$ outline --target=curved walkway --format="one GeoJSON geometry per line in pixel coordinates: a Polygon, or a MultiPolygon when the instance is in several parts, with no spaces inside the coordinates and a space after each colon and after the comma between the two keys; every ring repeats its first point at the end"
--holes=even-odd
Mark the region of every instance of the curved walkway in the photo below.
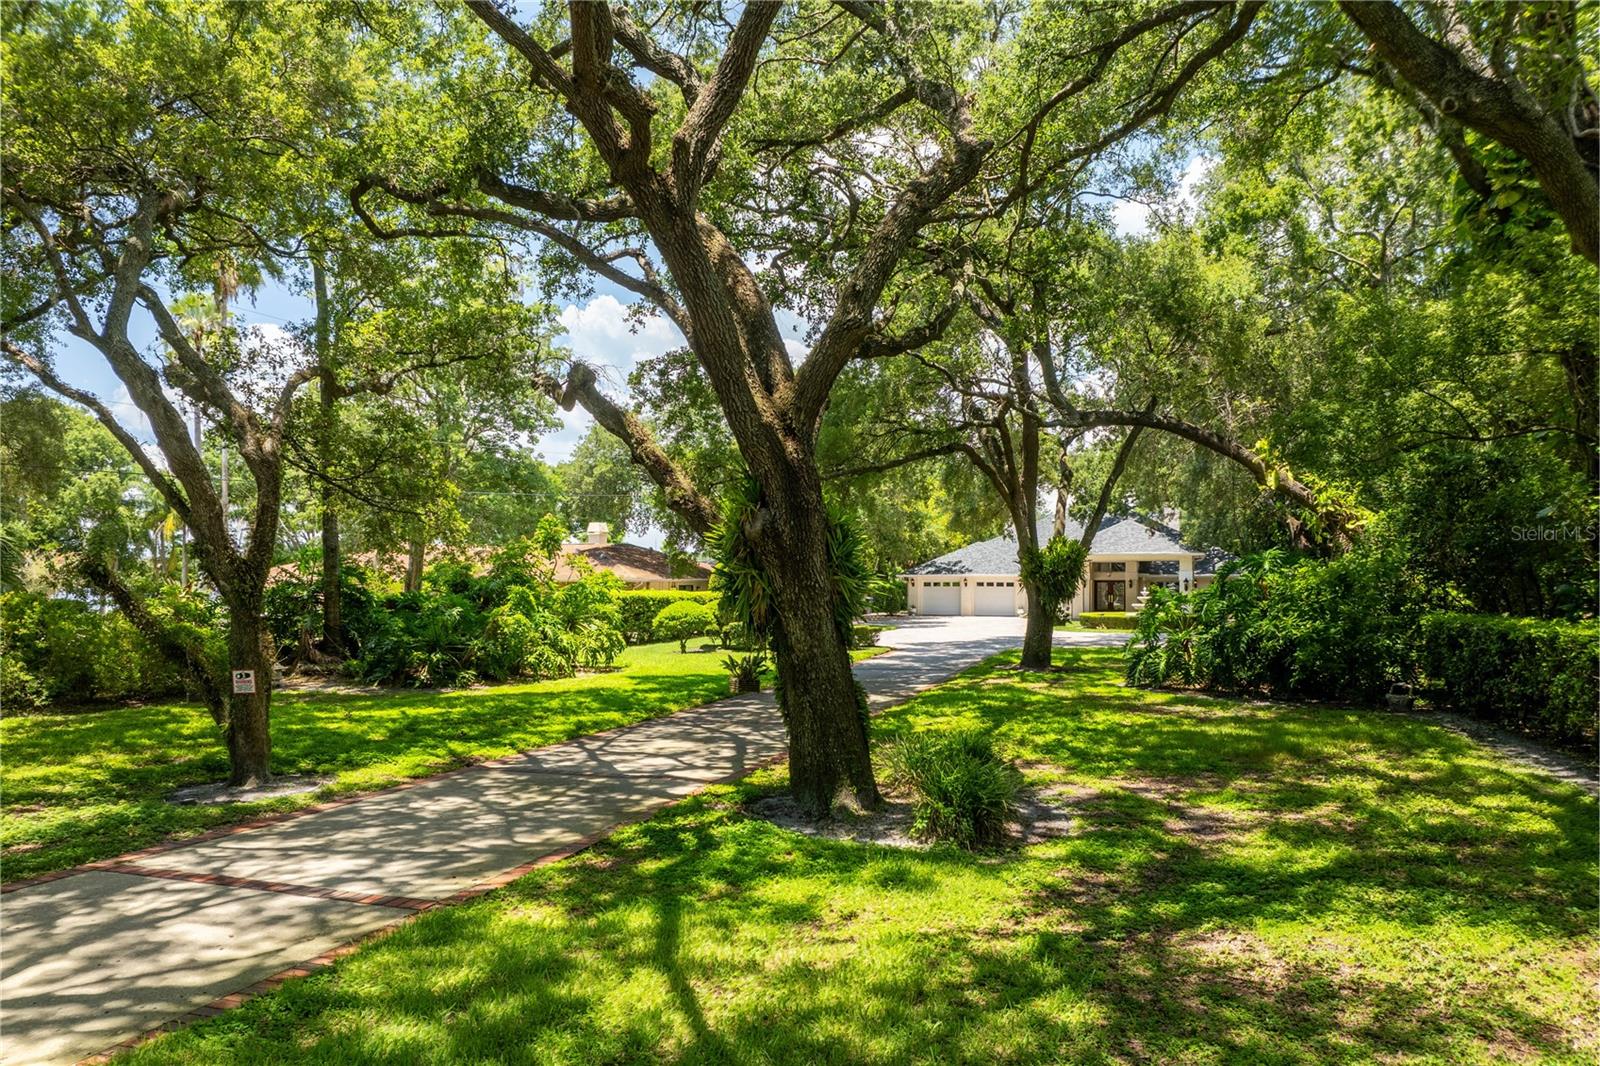
{"type": "MultiPolygon", "coordinates": [[[[75,869],[48,881],[9,886],[0,909],[0,1063],[66,1063],[119,1050],[151,1034],[216,1013],[330,961],[358,940],[432,907],[469,899],[520,876],[534,866],[571,855],[613,831],[709,784],[733,780],[784,755],[783,727],[770,694],[731,698],[634,725],[243,826],[75,869]]],[[[1011,618],[909,619],[883,637],[896,650],[855,667],[875,706],[898,702],[1021,640],[1022,622],[1011,618]]],[[[1123,634],[1062,632],[1061,644],[1117,644],[1123,634]]]]}

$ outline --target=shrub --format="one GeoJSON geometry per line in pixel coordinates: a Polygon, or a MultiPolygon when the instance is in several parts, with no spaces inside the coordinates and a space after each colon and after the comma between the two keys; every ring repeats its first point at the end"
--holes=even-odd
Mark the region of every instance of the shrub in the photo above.
{"type": "Polygon", "coordinates": [[[953,732],[909,734],[896,742],[888,752],[889,779],[892,784],[909,788],[913,794],[914,835],[949,842],[970,850],[1002,843],[1021,782],[1021,774],[1008,762],[999,757],[987,732],[975,728],[953,732]]]}
{"type": "MultiPolygon", "coordinates": [[[[276,580],[265,589],[263,600],[263,618],[274,640],[280,661],[290,664],[305,660],[312,646],[321,640],[323,601],[320,575],[307,568],[276,580]]],[[[368,588],[366,571],[356,567],[343,567],[340,576],[341,583],[340,606],[348,656],[358,656],[370,637],[385,624],[378,600],[368,588]]]]}
{"type": "Polygon", "coordinates": [[[469,565],[449,561],[437,563],[426,571],[419,591],[387,599],[380,613],[383,623],[350,666],[369,681],[432,686],[470,683],[478,679],[503,680],[517,677],[548,678],[571,676],[577,669],[609,666],[625,646],[617,600],[621,584],[614,575],[579,564],[579,579],[560,585],[554,584],[555,553],[559,551],[563,526],[547,515],[531,538],[518,539],[493,555],[487,576],[476,576],[469,565]]]}
{"type": "MultiPolygon", "coordinates": [[[[183,672],[148,642],[119,612],[100,612],[81,600],[50,597],[14,590],[0,596],[0,703],[7,708],[35,708],[61,703],[149,699],[186,694],[189,686],[183,672]]],[[[223,636],[214,604],[198,595],[170,585],[144,597],[152,616],[205,649],[221,671],[223,636]]]]}
{"type": "Polygon", "coordinates": [[[758,642],[747,626],[739,622],[726,622],[719,626],[719,643],[723,649],[748,651],[757,649],[758,642]]]}
{"type": "Polygon", "coordinates": [[[865,610],[872,613],[892,614],[905,612],[908,601],[908,589],[906,583],[901,579],[892,575],[875,573],[869,579],[865,594],[865,610]]]}
{"type": "Polygon", "coordinates": [[[687,602],[707,604],[716,612],[719,605],[719,593],[712,591],[663,590],[624,590],[616,593],[614,599],[619,612],[619,627],[628,645],[646,643],[653,639],[653,621],[662,609],[672,603],[687,602]]]}
{"type": "Polygon", "coordinates": [[[546,678],[571,676],[579,666],[591,669],[610,665],[625,645],[616,624],[618,613],[611,598],[610,585],[616,578],[605,574],[588,574],[580,581],[554,589],[514,586],[507,590],[505,603],[491,612],[483,634],[474,647],[474,660],[480,675],[497,680],[520,676],[546,678]]]}
{"type": "Polygon", "coordinates": [[[552,634],[548,625],[544,626],[508,604],[498,608],[490,614],[482,636],[471,650],[476,672],[482,677],[493,680],[502,680],[526,674],[542,678],[570,676],[573,671],[570,664],[550,648],[552,634]]]}
{"type": "Polygon", "coordinates": [[[715,611],[707,604],[687,601],[681,601],[666,605],[655,617],[652,624],[652,632],[657,640],[678,640],[681,652],[686,652],[688,639],[713,631],[717,627],[715,611]]]}
{"type": "Polygon", "coordinates": [[[347,663],[357,676],[371,683],[398,684],[432,687],[472,683],[478,679],[473,664],[474,644],[487,628],[484,616],[466,596],[441,590],[440,586],[425,584],[423,589],[386,600],[386,624],[371,636],[360,657],[347,663]]]}
{"type": "Polygon", "coordinates": [[[1086,626],[1093,628],[1120,630],[1135,630],[1138,623],[1137,613],[1117,612],[1080,612],[1079,621],[1086,626]]]}
{"type": "Polygon", "coordinates": [[[1453,612],[1428,613],[1421,621],[1421,666],[1428,680],[1441,688],[1444,700],[1458,711],[1518,730],[1566,740],[1592,739],[1596,735],[1600,690],[1597,656],[1600,627],[1593,621],[1577,623],[1453,612]]]}
{"type": "Polygon", "coordinates": [[[855,649],[867,648],[877,646],[880,634],[892,627],[879,625],[856,624],[851,631],[851,647],[855,649]]]}
{"type": "Polygon", "coordinates": [[[1403,555],[1391,547],[1375,546],[1329,561],[1293,560],[1277,549],[1228,564],[1210,586],[1184,594],[1156,588],[1139,616],[1127,659],[1127,678],[1135,685],[1185,684],[1228,691],[1262,693],[1281,698],[1378,702],[1392,683],[1415,676],[1418,627],[1423,613],[1453,601],[1452,591],[1431,589],[1406,568],[1403,555]]]}
{"type": "Polygon", "coordinates": [[[621,627],[621,614],[616,601],[621,581],[609,572],[596,571],[586,574],[578,581],[557,587],[548,600],[548,606],[557,628],[557,638],[553,643],[554,648],[574,665],[590,669],[609,667],[627,645],[621,627]]]}
{"type": "Polygon", "coordinates": [[[758,686],[762,674],[769,664],[768,656],[763,651],[741,656],[729,655],[724,658],[722,664],[741,686],[758,686]]]}

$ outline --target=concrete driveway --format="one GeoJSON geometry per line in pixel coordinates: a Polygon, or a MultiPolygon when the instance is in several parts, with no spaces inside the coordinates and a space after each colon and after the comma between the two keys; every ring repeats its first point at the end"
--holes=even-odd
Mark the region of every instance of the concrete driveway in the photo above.
{"type": "MultiPolygon", "coordinates": [[[[326,960],[325,953],[434,905],[460,901],[514,878],[542,861],[553,861],[710,783],[735,779],[785,753],[783,725],[769,693],[728,699],[634,725],[453,772],[277,821],[141,853],[5,892],[0,917],[0,1063],[70,1063],[148,1034],[218,1012],[326,960]]],[[[856,672],[876,707],[898,702],[994,653],[1019,646],[1024,624],[1016,618],[905,618],[881,640],[895,651],[857,665],[856,672]]],[[[1119,644],[1124,633],[1056,633],[1058,644],[1119,644]]]]}

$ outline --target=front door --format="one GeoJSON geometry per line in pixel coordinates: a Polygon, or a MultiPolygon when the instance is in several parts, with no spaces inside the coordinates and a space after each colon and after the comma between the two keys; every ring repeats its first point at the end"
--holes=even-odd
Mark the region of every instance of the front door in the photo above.
{"type": "Polygon", "coordinates": [[[1126,598],[1126,585],[1124,580],[1119,578],[1115,580],[1095,580],[1094,585],[1094,610],[1098,612],[1123,612],[1127,611],[1126,598]]]}

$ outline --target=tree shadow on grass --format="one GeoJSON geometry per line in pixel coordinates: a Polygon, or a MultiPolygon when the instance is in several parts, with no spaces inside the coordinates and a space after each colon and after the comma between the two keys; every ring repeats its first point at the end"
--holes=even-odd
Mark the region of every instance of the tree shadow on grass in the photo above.
{"type": "Polygon", "coordinates": [[[793,834],[739,812],[775,780],[705,793],[476,904],[437,914],[350,959],[273,1010],[268,1003],[174,1040],[149,1062],[874,1062],[1250,1062],[1491,1061],[1593,1057],[1595,803],[1572,788],[1508,768],[1460,737],[1413,720],[1335,709],[1269,707],[1224,700],[1163,699],[1120,688],[1106,660],[1081,652],[1085,673],[993,682],[983,670],[891,712],[874,727],[880,734],[973,721],[989,726],[1013,756],[1058,767],[1075,781],[1076,834],[1002,856],[900,851],[793,834]]]}
{"type": "MultiPolygon", "coordinates": [[[[23,845],[5,856],[4,873],[8,881],[112,855],[166,839],[305,805],[313,796],[201,808],[172,806],[165,799],[175,789],[225,779],[228,764],[221,738],[200,708],[173,705],[123,708],[96,715],[41,718],[6,724],[4,777],[7,845],[23,845]]],[[[437,694],[419,694],[400,690],[374,695],[285,694],[273,706],[274,771],[280,774],[344,774],[348,778],[329,792],[376,788],[494,756],[509,754],[654,717],[726,695],[726,676],[718,669],[708,674],[617,674],[594,678],[592,684],[535,684],[437,694]]]]}

